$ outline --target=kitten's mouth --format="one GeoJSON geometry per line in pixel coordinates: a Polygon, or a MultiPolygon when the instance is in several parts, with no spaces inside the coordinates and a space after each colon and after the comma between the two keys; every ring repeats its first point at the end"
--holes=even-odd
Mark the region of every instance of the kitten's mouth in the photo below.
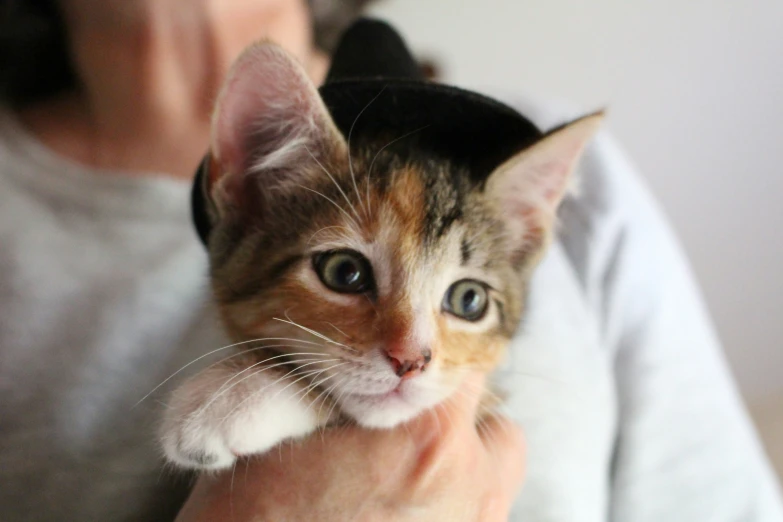
{"type": "Polygon", "coordinates": [[[386,390],[375,393],[369,393],[344,395],[339,401],[343,412],[354,419],[362,426],[373,428],[388,428],[409,420],[417,415],[424,409],[438,402],[439,398],[423,392],[411,379],[401,380],[386,390]]]}
{"type": "Polygon", "coordinates": [[[385,399],[393,397],[401,397],[402,393],[401,386],[402,388],[402,381],[389,391],[373,394],[365,395],[368,397],[372,397],[378,399],[385,399]]]}
{"type": "Polygon", "coordinates": [[[408,395],[403,388],[404,382],[402,380],[389,390],[375,393],[352,393],[351,395],[362,402],[381,405],[389,401],[398,402],[396,401],[407,402],[406,397],[408,395]]]}

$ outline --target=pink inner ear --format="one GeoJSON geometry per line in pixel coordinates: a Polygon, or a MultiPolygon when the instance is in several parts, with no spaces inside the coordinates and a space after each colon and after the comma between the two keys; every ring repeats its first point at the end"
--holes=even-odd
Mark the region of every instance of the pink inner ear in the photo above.
{"type": "Polygon", "coordinates": [[[602,119],[602,114],[596,114],[575,121],[550,134],[537,143],[508,161],[491,176],[489,182],[490,190],[500,203],[513,244],[517,247],[524,249],[524,242],[534,236],[541,237],[552,225],[556,211],[568,187],[571,175],[585,146],[597,129],[602,119]]]}
{"type": "Polygon", "coordinates": [[[524,223],[516,223],[521,227],[528,227],[534,225],[531,221],[549,217],[553,215],[561,199],[568,182],[570,171],[568,163],[556,158],[540,158],[541,161],[522,161],[513,167],[513,171],[508,173],[500,197],[505,212],[511,220],[515,217],[524,223]]]}
{"type": "Polygon", "coordinates": [[[559,204],[560,200],[567,185],[571,166],[568,162],[558,158],[554,158],[536,165],[536,174],[532,175],[530,180],[528,190],[532,190],[539,194],[539,198],[542,203],[546,203],[555,207],[559,204]]]}
{"type": "Polygon", "coordinates": [[[317,132],[315,124],[323,122],[325,110],[315,87],[297,62],[278,46],[271,44],[256,44],[244,52],[233,66],[228,79],[219,97],[213,123],[212,147],[220,168],[221,176],[242,176],[252,169],[253,165],[271,154],[284,150],[289,142],[317,132]]]}

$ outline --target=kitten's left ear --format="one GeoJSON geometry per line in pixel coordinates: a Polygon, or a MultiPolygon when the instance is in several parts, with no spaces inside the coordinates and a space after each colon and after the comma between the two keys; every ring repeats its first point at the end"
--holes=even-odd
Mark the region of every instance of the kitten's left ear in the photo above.
{"type": "Polygon", "coordinates": [[[297,60],[276,44],[262,42],[251,45],[234,63],[218,98],[212,124],[211,163],[205,183],[206,191],[219,216],[229,212],[247,210],[260,211],[268,202],[269,194],[277,188],[304,183],[302,176],[309,171],[302,166],[313,161],[323,161],[324,157],[345,147],[344,139],[336,127],[315,86],[297,60]]]}
{"type": "Polygon", "coordinates": [[[508,160],[493,172],[487,182],[486,191],[497,203],[510,235],[509,239],[516,256],[540,246],[546,239],[554,223],[556,211],[570,183],[571,175],[585,147],[598,129],[604,117],[602,111],[571,122],[551,132],[535,144],[508,160]]]}

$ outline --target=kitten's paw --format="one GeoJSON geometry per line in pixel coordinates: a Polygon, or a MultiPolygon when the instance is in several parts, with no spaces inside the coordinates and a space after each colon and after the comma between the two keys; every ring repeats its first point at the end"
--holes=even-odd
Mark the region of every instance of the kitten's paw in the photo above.
{"type": "Polygon", "coordinates": [[[160,434],[162,449],[167,460],[180,467],[192,469],[220,469],[229,467],[235,462],[236,456],[227,443],[224,430],[225,426],[220,417],[227,405],[221,396],[219,381],[225,382],[229,375],[222,372],[208,371],[187,381],[172,394],[169,406],[165,413],[160,434]]]}
{"type": "Polygon", "coordinates": [[[302,387],[267,372],[245,377],[236,377],[238,370],[234,368],[213,368],[185,382],[173,395],[163,423],[161,438],[164,454],[170,462],[181,467],[193,469],[220,469],[232,466],[237,457],[265,452],[284,440],[307,435],[325,422],[319,414],[322,408],[312,407],[302,387]]]}
{"type": "Polygon", "coordinates": [[[190,469],[224,469],[233,465],[237,457],[227,445],[223,437],[218,433],[210,432],[203,426],[198,426],[198,422],[190,422],[186,420],[178,423],[172,420],[166,421],[161,438],[164,455],[169,462],[183,468],[190,469]]]}

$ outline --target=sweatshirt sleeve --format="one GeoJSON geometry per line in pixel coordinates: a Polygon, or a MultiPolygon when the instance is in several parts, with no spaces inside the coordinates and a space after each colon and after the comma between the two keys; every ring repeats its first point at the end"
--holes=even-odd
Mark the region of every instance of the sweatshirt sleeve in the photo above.
{"type": "Polygon", "coordinates": [[[604,346],[612,355],[618,413],[614,453],[610,468],[609,519],[616,522],[783,521],[780,489],[735,386],[689,266],[669,226],[632,166],[609,137],[601,135],[586,153],[582,166],[581,192],[563,208],[562,243],[585,288],[586,297],[599,320],[604,346]]]}

